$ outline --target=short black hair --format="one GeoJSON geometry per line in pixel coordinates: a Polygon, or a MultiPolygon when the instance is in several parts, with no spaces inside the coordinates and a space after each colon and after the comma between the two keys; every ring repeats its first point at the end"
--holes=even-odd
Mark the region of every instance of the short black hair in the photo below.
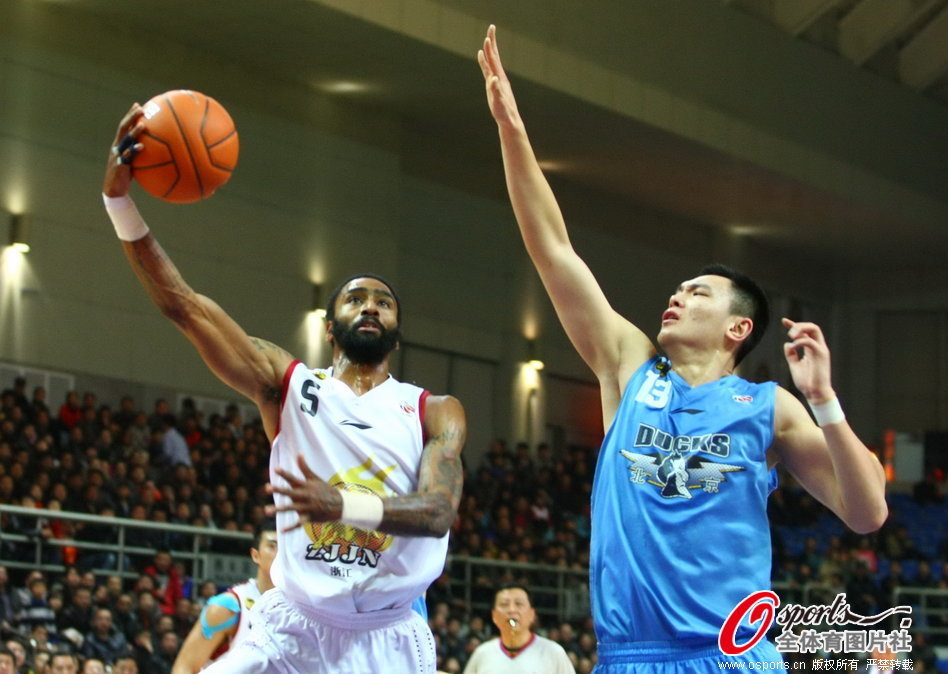
{"type": "Polygon", "coordinates": [[[713,275],[728,278],[732,283],[734,291],[734,296],[731,306],[732,313],[751,318],[753,325],[751,334],[744,341],[736,352],[735,365],[739,364],[757,345],[763,337],[767,329],[770,318],[769,301],[766,294],[759,284],[745,274],[726,265],[718,263],[713,263],[706,266],[700,271],[700,275],[713,275]]]}
{"type": "Polygon", "coordinates": [[[514,583],[508,583],[499,587],[494,594],[494,604],[496,605],[498,596],[502,592],[510,590],[520,590],[524,592],[531,607],[533,607],[532,597],[525,585],[514,583]]]}
{"type": "Polygon", "coordinates": [[[329,297],[326,308],[326,320],[330,321],[334,320],[336,301],[343,290],[351,281],[361,278],[371,278],[379,281],[386,285],[394,298],[396,302],[396,320],[400,328],[401,326],[402,303],[399,296],[393,285],[386,279],[376,274],[370,273],[359,273],[351,276],[342,281],[332,292],[329,297]]]}
{"type": "Polygon", "coordinates": [[[274,517],[265,517],[259,522],[254,527],[252,548],[259,549],[259,545],[263,534],[267,532],[277,532],[277,525],[274,517]]]}

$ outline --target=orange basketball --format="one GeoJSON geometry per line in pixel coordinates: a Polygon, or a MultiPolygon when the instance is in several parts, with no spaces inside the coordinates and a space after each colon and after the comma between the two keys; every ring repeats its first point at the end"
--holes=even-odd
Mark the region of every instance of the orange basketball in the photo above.
{"type": "Polygon", "coordinates": [[[145,130],[138,139],[144,146],[131,162],[133,176],[147,192],[166,201],[178,203],[194,202],[208,197],[229,179],[237,163],[239,147],[238,136],[233,122],[227,111],[214,99],[196,91],[186,90],[173,90],[154,97],[143,106],[145,130]]]}

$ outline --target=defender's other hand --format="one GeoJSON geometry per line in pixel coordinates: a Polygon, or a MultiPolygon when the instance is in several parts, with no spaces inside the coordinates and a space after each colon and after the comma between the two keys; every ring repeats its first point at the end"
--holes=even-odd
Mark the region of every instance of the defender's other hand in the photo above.
{"type": "Polygon", "coordinates": [[[783,317],[782,323],[788,330],[789,341],[784,344],[784,351],[795,386],[801,391],[811,405],[823,403],[835,397],[831,381],[830,353],[821,329],[816,324],[808,322],[795,322],[783,317]]]}

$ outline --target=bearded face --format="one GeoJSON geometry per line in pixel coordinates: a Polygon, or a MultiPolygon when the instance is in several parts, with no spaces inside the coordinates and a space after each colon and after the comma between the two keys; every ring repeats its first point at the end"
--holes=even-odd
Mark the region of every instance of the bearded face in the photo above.
{"type": "Polygon", "coordinates": [[[364,315],[347,324],[338,320],[334,321],[331,328],[333,339],[350,361],[354,363],[373,366],[382,363],[385,359],[397,346],[400,338],[400,332],[397,326],[393,329],[386,329],[375,316],[364,315]]]}

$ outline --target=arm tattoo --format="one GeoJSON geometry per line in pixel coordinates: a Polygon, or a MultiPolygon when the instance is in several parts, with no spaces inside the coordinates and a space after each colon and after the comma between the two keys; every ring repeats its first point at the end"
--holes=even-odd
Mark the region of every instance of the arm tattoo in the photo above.
{"type": "Polygon", "coordinates": [[[420,472],[419,491],[413,494],[385,499],[385,512],[380,529],[387,533],[415,536],[439,537],[444,535],[454,522],[463,484],[463,471],[459,452],[464,433],[460,428],[452,426],[430,438],[425,448],[420,472]]]}

